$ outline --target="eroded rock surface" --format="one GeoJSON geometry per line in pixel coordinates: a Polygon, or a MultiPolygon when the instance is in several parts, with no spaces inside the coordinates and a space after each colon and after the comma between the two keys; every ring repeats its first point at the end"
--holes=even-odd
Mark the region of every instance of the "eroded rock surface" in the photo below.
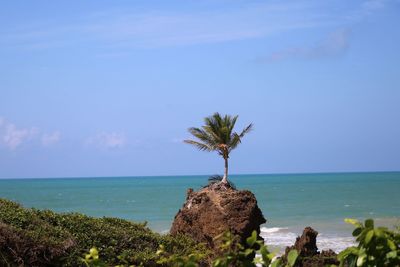
{"type": "Polygon", "coordinates": [[[187,234],[199,242],[205,242],[211,248],[215,248],[215,243],[214,238],[227,230],[240,237],[242,243],[255,230],[260,234],[260,225],[267,222],[257,204],[256,198],[250,191],[244,190],[237,190],[223,184],[218,183],[206,187],[196,192],[191,189],[188,190],[186,202],[176,215],[170,232],[173,235],[180,233],[187,234]]]}
{"type": "Polygon", "coordinates": [[[288,253],[293,249],[297,249],[299,256],[298,260],[296,264],[297,267],[322,267],[333,264],[335,265],[339,264],[337,258],[337,254],[331,250],[319,252],[316,243],[318,232],[310,227],[306,227],[303,231],[301,237],[297,237],[294,245],[290,247],[286,247],[285,254],[283,257],[284,261],[286,260],[288,253]]]}

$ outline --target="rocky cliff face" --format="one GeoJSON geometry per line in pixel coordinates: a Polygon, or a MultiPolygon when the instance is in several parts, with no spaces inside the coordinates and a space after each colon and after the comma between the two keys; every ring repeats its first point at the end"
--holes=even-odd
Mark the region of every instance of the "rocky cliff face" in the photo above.
{"type": "Polygon", "coordinates": [[[176,215],[170,232],[173,235],[180,233],[187,234],[199,242],[205,242],[211,248],[215,247],[214,237],[228,230],[240,237],[242,242],[255,230],[260,234],[260,225],[266,222],[261,211],[258,206],[255,196],[249,191],[244,190],[240,191],[225,185],[217,183],[206,187],[196,192],[191,189],[188,190],[186,202],[176,215]]]}

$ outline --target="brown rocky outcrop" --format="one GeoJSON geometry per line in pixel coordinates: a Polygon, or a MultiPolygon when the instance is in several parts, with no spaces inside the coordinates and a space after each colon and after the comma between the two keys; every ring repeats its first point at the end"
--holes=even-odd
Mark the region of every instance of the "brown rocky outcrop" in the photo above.
{"type": "Polygon", "coordinates": [[[215,243],[214,238],[227,230],[240,237],[242,243],[255,230],[260,234],[260,225],[267,222],[257,204],[256,198],[250,191],[244,190],[236,190],[227,185],[219,183],[215,183],[204,188],[196,192],[191,189],[188,190],[186,202],[176,215],[170,233],[174,235],[181,233],[189,235],[195,240],[199,242],[205,242],[211,248],[215,248],[215,243]]]}
{"type": "Polygon", "coordinates": [[[322,267],[332,265],[338,265],[337,254],[331,250],[319,252],[316,243],[318,232],[310,227],[306,227],[303,231],[301,237],[297,237],[294,245],[290,247],[286,247],[285,251],[285,255],[282,257],[285,262],[288,254],[292,249],[296,249],[299,255],[298,259],[295,266],[300,267],[322,267]]]}

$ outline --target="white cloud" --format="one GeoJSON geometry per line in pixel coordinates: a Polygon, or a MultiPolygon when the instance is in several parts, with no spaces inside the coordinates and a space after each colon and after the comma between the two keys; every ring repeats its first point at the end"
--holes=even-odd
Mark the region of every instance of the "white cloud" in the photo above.
{"type": "Polygon", "coordinates": [[[1,123],[0,136],[1,140],[0,142],[10,149],[10,150],[14,150],[25,142],[26,142],[30,140],[38,133],[38,129],[34,127],[28,128],[18,128],[13,124],[8,122],[3,119],[2,118],[1,123]]]}
{"type": "Polygon", "coordinates": [[[60,140],[61,136],[60,132],[58,131],[56,131],[52,133],[46,133],[42,135],[41,141],[44,146],[49,146],[56,143],[60,140]]]}
{"type": "Polygon", "coordinates": [[[346,51],[349,46],[350,30],[346,29],[341,29],[331,33],[325,38],[319,42],[315,45],[308,47],[295,47],[284,49],[280,51],[276,51],[266,58],[258,59],[257,61],[266,63],[283,60],[295,58],[296,59],[317,59],[334,57],[342,55],[346,51]]]}
{"type": "Polygon", "coordinates": [[[114,148],[119,148],[123,147],[127,144],[127,140],[125,135],[124,133],[110,132],[103,132],[95,136],[88,139],[86,143],[89,145],[95,145],[101,147],[113,149],[114,148]]]}
{"type": "Polygon", "coordinates": [[[12,151],[17,149],[17,148],[30,141],[41,142],[42,145],[47,146],[58,142],[61,136],[60,132],[56,131],[52,133],[44,133],[40,135],[41,130],[36,127],[19,128],[13,123],[9,121],[2,117],[0,117],[0,145],[5,147],[12,151]]]}

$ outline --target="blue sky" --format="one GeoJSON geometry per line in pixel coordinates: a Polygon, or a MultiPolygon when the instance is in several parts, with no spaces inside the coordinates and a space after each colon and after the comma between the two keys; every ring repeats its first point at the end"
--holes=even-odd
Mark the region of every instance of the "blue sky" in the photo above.
{"type": "Polygon", "coordinates": [[[238,130],[252,121],[256,128],[231,155],[231,173],[275,173],[365,171],[400,171],[400,26],[400,0],[338,1],[240,1],[208,0],[184,1],[15,1],[2,1],[0,9],[0,178],[94,176],[214,174],[223,172],[223,162],[216,153],[199,152],[181,141],[189,136],[187,127],[202,125],[202,118],[216,112],[239,115],[238,130]]]}

